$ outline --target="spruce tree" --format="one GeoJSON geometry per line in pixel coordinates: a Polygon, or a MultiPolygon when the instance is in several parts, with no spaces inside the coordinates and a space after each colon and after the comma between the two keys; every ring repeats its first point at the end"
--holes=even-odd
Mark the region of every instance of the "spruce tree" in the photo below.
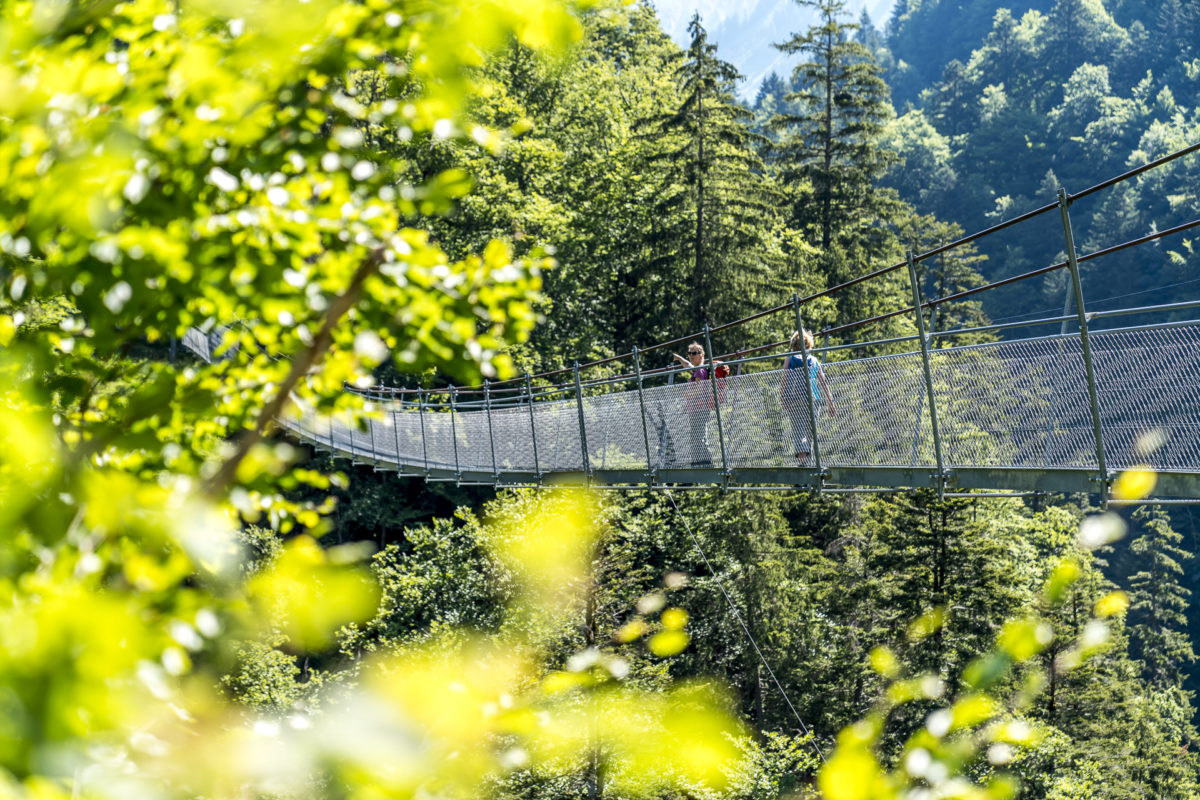
{"type": "Polygon", "coordinates": [[[652,267],[657,271],[680,276],[679,288],[662,300],[683,299],[685,326],[693,331],[706,322],[727,321],[744,313],[748,303],[754,303],[754,287],[763,285],[767,266],[778,261],[771,234],[778,200],[755,148],[762,141],[748,126],[753,116],[734,96],[736,81],[741,77],[733,66],[717,57],[717,45],[710,43],[698,13],[688,23],[692,41],[675,62],[674,75],[680,93],[677,106],[642,122],[641,129],[657,145],[649,160],[660,168],[661,190],[655,209],[658,222],[652,267]]]}
{"type": "MultiPolygon", "coordinates": [[[[846,4],[840,0],[796,0],[800,5],[817,10],[818,23],[775,47],[786,53],[803,57],[794,70],[793,83],[798,89],[786,98],[796,104],[796,112],[777,115],[774,125],[783,137],[775,152],[780,179],[791,192],[791,224],[820,249],[822,265],[829,283],[840,283],[878,266],[899,253],[894,239],[886,228],[886,221],[900,209],[893,192],[875,186],[897,156],[880,145],[891,115],[888,88],[868,47],[850,38],[858,25],[844,22],[846,4]]],[[[878,283],[840,298],[841,321],[870,315],[882,307],[878,283]]]]}
{"type": "MultiPolygon", "coordinates": [[[[967,244],[917,263],[917,270],[923,297],[931,299],[947,297],[984,284],[985,280],[976,267],[988,258],[979,254],[973,244],[967,244]]],[[[902,241],[915,253],[923,253],[963,237],[964,230],[958,224],[942,222],[932,215],[912,214],[899,224],[899,234],[902,241]]],[[[979,299],[971,298],[938,305],[928,317],[928,330],[949,330],[967,327],[981,327],[989,322],[979,299]]],[[[969,334],[962,336],[940,340],[938,344],[945,346],[991,340],[995,337],[984,334],[969,334]]]]}
{"type": "Polygon", "coordinates": [[[1190,591],[1182,586],[1183,562],[1191,558],[1191,554],[1181,548],[1182,536],[1173,530],[1165,512],[1159,508],[1143,507],[1134,512],[1134,520],[1141,523],[1144,532],[1131,543],[1131,551],[1140,559],[1141,569],[1130,577],[1134,624],[1131,631],[1135,653],[1142,660],[1147,681],[1159,689],[1177,689],[1181,687],[1189,663],[1197,660],[1187,633],[1186,613],[1190,591]]]}

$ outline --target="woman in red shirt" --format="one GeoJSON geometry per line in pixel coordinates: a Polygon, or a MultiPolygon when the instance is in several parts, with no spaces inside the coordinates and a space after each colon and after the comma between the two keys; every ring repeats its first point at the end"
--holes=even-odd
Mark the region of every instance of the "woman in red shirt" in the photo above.
{"type": "MultiPolygon", "coordinates": [[[[685,392],[685,408],[689,421],[691,462],[689,466],[705,468],[714,466],[707,438],[707,428],[714,404],[712,388],[707,382],[710,377],[710,369],[704,365],[705,353],[703,347],[695,341],[688,346],[688,359],[673,353],[674,358],[684,366],[691,368],[691,376],[685,392]]],[[[717,361],[713,366],[720,366],[722,362],[717,361]]]]}

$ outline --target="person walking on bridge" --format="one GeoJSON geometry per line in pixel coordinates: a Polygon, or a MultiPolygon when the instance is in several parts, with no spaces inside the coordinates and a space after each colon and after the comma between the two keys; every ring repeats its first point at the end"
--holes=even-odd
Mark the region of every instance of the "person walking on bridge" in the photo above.
{"type": "Polygon", "coordinates": [[[825,408],[830,417],[836,417],[836,408],[820,362],[811,352],[815,344],[813,334],[806,329],[792,333],[789,344],[791,352],[787,357],[781,393],[781,399],[790,419],[795,456],[802,466],[808,463],[811,451],[810,438],[815,438],[816,432],[810,430],[809,411],[805,393],[811,385],[813,409],[816,414],[822,410],[821,399],[825,400],[825,408]],[[800,350],[800,338],[802,334],[807,352],[807,376],[804,369],[805,361],[800,350]]]}
{"type": "MultiPolygon", "coordinates": [[[[704,348],[696,341],[688,345],[688,359],[673,353],[674,358],[686,367],[691,368],[691,376],[685,391],[685,408],[689,422],[690,433],[689,438],[691,458],[690,466],[708,468],[713,467],[712,456],[707,437],[707,426],[712,413],[714,402],[712,387],[706,383],[711,378],[710,369],[704,365],[705,353],[704,348]]],[[[720,377],[723,371],[727,375],[728,369],[719,360],[712,365],[720,377]]]]}

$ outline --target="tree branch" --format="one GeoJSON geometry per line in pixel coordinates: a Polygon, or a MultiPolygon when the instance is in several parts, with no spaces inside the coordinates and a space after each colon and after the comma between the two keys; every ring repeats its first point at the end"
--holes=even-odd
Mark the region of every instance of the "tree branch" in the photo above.
{"type": "Polygon", "coordinates": [[[384,248],[380,247],[368,254],[360,264],[345,291],[332,302],[327,312],[320,331],[310,346],[300,353],[292,363],[291,369],[275,395],[261,410],[253,429],[244,432],[238,440],[236,449],[215,474],[205,482],[202,491],[209,498],[216,499],[223,496],[235,479],[238,467],[255,445],[262,441],[270,427],[283,410],[292,392],[302,377],[321,362],[332,341],[334,328],[340,320],[358,300],[367,279],[377,273],[384,260],[384,248]]]}

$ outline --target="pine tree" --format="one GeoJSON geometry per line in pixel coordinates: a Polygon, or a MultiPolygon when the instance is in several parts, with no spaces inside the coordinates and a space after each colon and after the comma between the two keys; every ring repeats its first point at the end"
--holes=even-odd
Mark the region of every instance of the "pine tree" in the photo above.
{"type": "Polygon", "coordinates": [[[1140,522],[1144,532],[1130,544],[1132,552],[1141,559],[1142,568],[1130,577],[1132,596],[1132,609],[1135,621],[1131,631],[1136,653],[1143,663],[1147,679],[1154,687],[1176,689],[1182,686],[1186,671],[1186,664],[1197,660],[1187,633],[1187,612],[1189,591],[1180,584],[1184,572],[1181,562],[1191,558],[1191,554],[1181,548],[1182,536],[1171,528],[1168,517],[1162,509],[1143,507],[1134,512],[1134,520],[1140,522]]]}
{"type": "Polygon", "coordinates": [[[685,301],[684,324],[693,331],[707,322],[727,321],[740,315],[752,300],[754,287],[763,285],[767,265],[778,260],[771,240],[778,195],[764,174],[765,168],[755,149],[762,139],[748,128],[753,115],[733,96],[736,82],[740,77],[735,67],[719,58],[697,13],[688,25],[693,41],[678,59],[673,72],[681,95],[677,107],[644,121],[641,129],[658,144],[650,159],[661,171],[662,189],[655,210],[661,226],[656,234],[655,269],[682,276],[685,284],[674,294],[685,301]]]}
{"type": "MultiPolygon", "coordinates": [[[[988,258],[979,254],[972,243],[917,263],[917,270],[923,297],[927,299],[942,298],[982,285],[986,282],[976,267],[988,258]]],[[[899,223],[899,234],[903,243],[918,255],[960,238],[964,232],[957,223],[943,223],[932,215],[913,215],[899,223]]],[[[948,330],[986,325],[988,321],[980,300],[969,298],[936,306],[928,320],[928,330],[948,330]]],[[[991,340],[988,335],[973,334],[940,341],[945,346],[991,340]]]]}
{"type": "MultiPolygon", "coordinates": [[[[846,5],[840,0],[797,0],[800,5],[817,10],[819,23],[776,47],[788,54],[799,54],[803,59],[794,69],[793,84],[799,88],[786,99],[797,104],[797,112],[778,115],[774,124],[783,137],[775,152],[781,182],[791,191],[791,224],[820,248],[823,268],[830,283],[839,283],[864,272],[896,253],[895,242],[881,224],[900,208],[892,192],[874,185],[897,156],[879,145],[891,113],[887,86],[869,49],[850,38],[858,25],[843,22],[846,5]]],[[[841,321],[867,316],[879,307],[880,293],[878,283],[867,290],[853,292],[841,299],[841,321]]]]}
{"type": "Polygon", "coordinates": [[[871,52],[872,56],[881,67],[883,72],[887,73],[890,69],[892,62],[891,54],[887,46],[885,37],[875,26],[867,9],[864,7],[859,17],[858,28],[854,36],[854,41],[864,46],[871,52]]]}
{"type": "Polygon", "coordinates": [[[1045,32],[1046,40],[1042,59],[1046,75],[1050,78],[1048,104],[1056,103],[1059,95],[1058,88],[1082,63],[1105,61],[1106,56],[1117,52],[1128,39],[1128,35],[1113,19],[1100,0],[1058,0],[1047,18],[1045,32]]]}
{"type": "Polygon", "coordinates": [[[970,77],[964,64],[957,60],[952,60],[945,66],[941,80],[936,82],[922,93],[922,100],[929,118],[935,122],[940,133],[950,136],[962,135],[972,129],[978,120],[977,102],[973,95],[975,88],[971,85],[970,77]]]}

